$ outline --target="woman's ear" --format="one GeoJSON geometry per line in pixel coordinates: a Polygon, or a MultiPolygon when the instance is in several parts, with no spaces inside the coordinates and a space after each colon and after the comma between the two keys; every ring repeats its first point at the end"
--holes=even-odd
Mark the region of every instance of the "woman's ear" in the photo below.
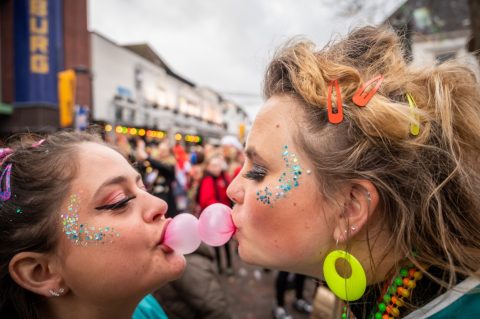
{"type": "Polygon", "coordinates": [[[345,203],[336,227],[334,231],[334,239],[339,242],[344,242],[359,232],[366,224],[376,209],[379,201],[379,196],[376,188],[369,180],[358,180],[349,184],[344,190],[345,203]]]}
{"type": "Polygon", "coordinates": [[[17,284],[25,289],[40,295],[48,297],[52,296],[52,291],[57,291],[60,287],[62,292],[66,291],[61,287],[62,281],[62,277],[55,270],[56,268],[53,264],[53,257],[44,253],[28,252],[22,252],[15,255],[9,263],[9,272],[12,278],[17,284]]]}

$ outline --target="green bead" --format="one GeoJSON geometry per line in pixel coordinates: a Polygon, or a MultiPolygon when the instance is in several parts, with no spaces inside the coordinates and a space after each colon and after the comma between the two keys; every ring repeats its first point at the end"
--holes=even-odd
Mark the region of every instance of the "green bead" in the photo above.
{"type": "Polygon", "coordinates": [[[383,300],[386,302],[384,303],[389,303],[391,299],[391,298],[390,294],[385,294],[383,298],[383,300]]]}
{"type": "Polygon", "coordinates": [[[401,277],[396,277],[395,279],[395,283],[397,286],[401,286],[403,285],[403,281],[401,277]]]}
{"type": "Polygon", "coordinates": [[[382,313],[381,312],[377,312],[376,314],[375,312],[375,319],[382,319],[382,313]]]}
{"type": "Polygon", "coordinates": [[[403,277],[407,277],[408,275],[408,270],[405,268],[401,268],[400,273],[401,276],[403,277]]]}
{"type": "Polygon", "coordinates": [[[342,314],[342,319],[346,319],[347,318],[347,314],[345,313],[342,314]]]}
{"type": "Polygon", "coordinates": [[[392,286],[390,287],[389,288],[389,293],[393,295],[394,294],[396,293],[396,286],[392,286]]]}
{"type": "Polygon", "coordinates": [[[386,305],[383,303],[379,303],[381,304],[378,304],[379,311],[383,313],[383,311],[384,313],[386,309],[386,305]]]}

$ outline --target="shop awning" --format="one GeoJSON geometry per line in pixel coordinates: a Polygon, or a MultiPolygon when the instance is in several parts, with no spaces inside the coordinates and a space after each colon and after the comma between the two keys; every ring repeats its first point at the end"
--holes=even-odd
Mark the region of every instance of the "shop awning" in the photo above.
{"type": "Polygon", "coordinates": [[[2,103],[0,101],[0,114],[4,114],[11,115],[13,112],[13,107],[11,105],[2,103]]]}

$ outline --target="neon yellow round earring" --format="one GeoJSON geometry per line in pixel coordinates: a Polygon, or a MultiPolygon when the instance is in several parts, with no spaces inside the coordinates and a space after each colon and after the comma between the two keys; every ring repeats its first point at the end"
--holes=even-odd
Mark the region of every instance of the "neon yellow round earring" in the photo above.
{"type": "Polygon", "coordinates": [[[354,301],[360,299],[364,293],[366,288],[366,274],[361,264],[354,256],[343,250],[336,250],[329,253],[326,257],[323,266],[323,272],[327,285],[334,294],[343,300],[348,301],[354,301]],[[345,259],[349,264],[351,268],[351,274],[347,279],[339,275],[336,269],[336,261],[341,258],[345,259]]]}

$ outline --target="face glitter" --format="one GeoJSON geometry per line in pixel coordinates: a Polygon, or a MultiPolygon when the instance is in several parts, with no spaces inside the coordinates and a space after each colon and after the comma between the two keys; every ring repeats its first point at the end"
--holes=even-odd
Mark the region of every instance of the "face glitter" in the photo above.
{"type": "Polygon", "coordinates": [[[278,184],[275,188],[276,190],[272,199],[272,192],[266,186],[264,190],[257,191],[257,200],[264,204],[269,205],[273,208],[273,203],[280,199],[285,198],[287,193],[288,193],[294,188],[299,187],[299,179],[302,173],[302,169],[297,158],[296,154],[289,152],[287,144],[283,148],[282,157],[286,167],[286,171],[282,173],[278,179],[279,186],[278,184]]]}
{"type": "Polygon", "coordinates": [[[61,214],[61,216],[63,227],[63,231],[66,235],[74,244],[86,246],[89,244],[104,244],[108,242],[111,243],[115,237],[119,237],[121,235],[113,230],[115,229],[109,226],[105,227],[95,227],[87,225],[88,224],[79,223],[79,216],[80,198],[76,193],[70,196],[69,203],[67,207],[67,212],[61,214]]]}
{"type": "Polygon", "coordinates": [[[272,194],[269,190],[268,187],[264,187],[266,188],[262,191],[258,191],[256,194],[257,196],[257,200],[267,205],[271,205],[272,201],[271,198],[272,194]]]}

